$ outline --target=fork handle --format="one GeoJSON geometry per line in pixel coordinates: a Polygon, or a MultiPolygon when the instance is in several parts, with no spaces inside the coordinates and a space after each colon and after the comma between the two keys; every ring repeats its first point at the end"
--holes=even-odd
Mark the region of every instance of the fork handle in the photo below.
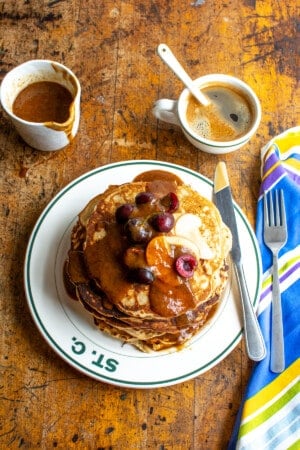
{"type": "Polygon", "coordinates": [[[249,295],[246,283],[245,278],[243,267],[241,262],[236,262],[234,265],[237,277],[238,285],[240,292],[242,303],[244,326],[245,340],[247,353],[250,359],[254,361],[259,361],[265,358],[266,354],[266,350],[264,341],[258,321],[252,304],[249,295]]]}
{"type": "Polygon", "coordinates": [[[272,312],[271,345],[271,357],[270,368],[272,372],[278,373],[282,372],[285,368],[284,342],[283,333],[282,309],[281,304],[281,297],[278,272],[278,258],[276,252],[273,256],[273,269],[272,292],[272,312]]]}

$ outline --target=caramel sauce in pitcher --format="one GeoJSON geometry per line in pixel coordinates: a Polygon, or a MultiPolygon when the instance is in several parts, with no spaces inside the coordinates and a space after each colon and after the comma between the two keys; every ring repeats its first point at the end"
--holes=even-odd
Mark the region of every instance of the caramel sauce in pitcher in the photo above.
{"type": "Polygon", "coordinates": [[[73,101],[73,97],[69,90],[59,83],[48,81],[41,81],[39,82],[35,82],[29,85],[20,92],[13,103],[13,113],[20,118],[29,122],[44,123],[51,122],[60,123],[64,123],[70,118],[70,109],[73,101]]]}

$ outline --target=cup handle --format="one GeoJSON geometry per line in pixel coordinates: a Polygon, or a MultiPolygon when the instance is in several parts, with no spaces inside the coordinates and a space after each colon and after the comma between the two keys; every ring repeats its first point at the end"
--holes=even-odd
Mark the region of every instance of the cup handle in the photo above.
{"type": "Polygon", "coordinates": [[[153,113],[156,118],[165,122],[174,124],[180,126],[180,124],[177,111],[177,101],[169,99],[158,99],[160,100],[156,101],[152,110],[153,113]]]}

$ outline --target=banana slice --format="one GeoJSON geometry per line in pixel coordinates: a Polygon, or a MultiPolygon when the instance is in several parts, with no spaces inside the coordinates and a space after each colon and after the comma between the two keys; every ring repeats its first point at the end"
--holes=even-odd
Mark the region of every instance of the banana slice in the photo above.
{"type": "Polygon", "coordinates": [[[186,213],[178,217],[175,224],[174,231],[177,238],[182,237],[187,239],[196,245],[198,249],[199,258],[208,260],[214,258],[214,254],[212,250],[209,246],[205,239],[201,234],[200,229],[201,223],[201,219],[197,216],[190,213],[186,213]]]}

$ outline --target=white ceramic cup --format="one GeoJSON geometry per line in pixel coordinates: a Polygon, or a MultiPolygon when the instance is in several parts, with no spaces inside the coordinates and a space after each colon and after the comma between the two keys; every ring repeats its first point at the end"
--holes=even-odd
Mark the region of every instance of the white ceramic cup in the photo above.
{"type": "Polygon", "coordinates": [[[10,118],[16,129],[25,142],[32,147],[39,150],[48,151],[60,150],[69,144],[75,136],[78,130],[80,115],[80,101],[81,89],[79,81],[72,71],[60,63],[48,60],[30,60],[18,66],[10,71],[4,78],[1,84],[0,91],[0,99],[3,109],[10,118]],[[70,108],[70,113],[69,117],[64,123],[50,122],[45,123],[39,122],[31,122],[24,120],[13,113],[13,103],[20,92],[30,84],[42,81],[49,81],[58,83],[69,90],[73,98],[70,108]]]}
{"type": "Polygon", "coordinates": [[[230,87],[234,90],[244,95],[251,109],[253,119],[250,127],[246,133],[236,139],[229,141],[215,141],[207,139],[194,131],[189,124],[186,117],[186,112],[189,98],[191,94],[187,88],[182,91],[178,100],[162,99],[155,102],[152,112],[156,118],[166,122],[174,124],[179,126],[188,140],[197,148],[208,153],[215,154],[225,154],[236,150],[240,148],[248,142],[250,138],[254,135],[261,121],[261,106],[258,98],[249,85],[237,78],[228,75],[220,74],[208,74],[197,79],[193,82],[201,89],[214,85],[221,85],[230,87]]]}

